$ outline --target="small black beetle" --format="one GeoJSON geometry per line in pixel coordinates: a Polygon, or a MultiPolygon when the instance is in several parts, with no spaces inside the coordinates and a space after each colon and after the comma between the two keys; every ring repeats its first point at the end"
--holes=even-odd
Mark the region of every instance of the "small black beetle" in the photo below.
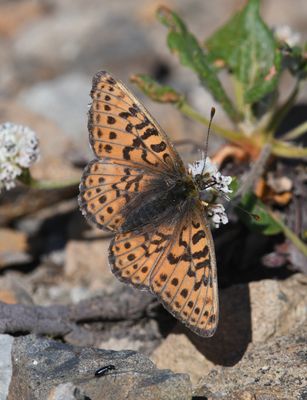
{"type": "Polygon", "coordinates": [[[114,365],[108,365],[103,367],[102,367],[96,370],[95,372],[95,376],[98,377],[104,376],[108,371],[114,370],[116,369],[114,365]]]}

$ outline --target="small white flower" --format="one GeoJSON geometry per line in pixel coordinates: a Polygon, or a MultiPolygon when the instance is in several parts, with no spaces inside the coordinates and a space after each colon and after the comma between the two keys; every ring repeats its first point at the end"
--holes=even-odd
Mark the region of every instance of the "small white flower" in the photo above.
{"type": "Polygon", "coordinates": [[[206,204],[208,216],[211,220],[213,225],[217,228],[222,224],[228,224],[228,219],[223,204],[215,203],[218,192],[222,192],[224,198],[228,198],[227,194],[233,192],[229,187],[232,181],[232,177],[223,175],[218,170],[217,166],[213,163],[209,157],[204,158],[189,165],[189,173],[194,177],[202,177],[203,184],[204,188],[201,192],[201,198],[206,204]]]}
{"type": "Polygon", "coordinates": [[[210,190],[214,189],[222,192],[227,194],[233,192],[229,187],[232,181],[232,176],[225,176],[221,174],[218,170],[216,165],[212,161],[208,156],[204,159],[200,160],[188,165],[189,171],[194,178],[197,175],[202,175],[206,177],[211,186],[206,190],[210,190]]]}
{"type": "Polygon", "coordinates": [[[228,218],[223,205],[221,204],[210,204],[208,207],[208,216],[211,220],[216,229],[220,227],[220,224],[227,224],[228,222],[228,218]]]}
{"type": "Polygon", "coordinates": [[[212,176],[212,180],[216,182],[215,186],[214,187],[218,190],[223,192],[224,193],[230,193],[233,191],[229,187],[232,181],[232,177],[230,176],[226,176],[222,175],[219,171],[214,175],[212,176]]]}
{"type": "Polygon", "coordinates": [[[0,192],[4,187],[7,191],[15,186],[15,180],[22,172],[23,168],[29,168],[32,164],[38,160],[39,156],[38,140],[36,135],[32,130],[27,127],[7,122],[1,125],[0,126],[0,192]]]}
{"type": "Polygon", "coordinates": [[[188,165],[189,171],[192,175],[194,177],[197,175],[203,174],[215,175],[218,171],[218,170],[216,166],[209,157],[204,158],[204,155],[203,158],[188,165]]]}
{"type": "Polygon", "coordinates": [[[282,25],[275,27],[273,30],[275,36],[277,40],[284,42],[285,42],[291,47],[298,45],[301,39],[301,35],[297,32],[293,31],[290,26],[286,25],[282,25]]]}

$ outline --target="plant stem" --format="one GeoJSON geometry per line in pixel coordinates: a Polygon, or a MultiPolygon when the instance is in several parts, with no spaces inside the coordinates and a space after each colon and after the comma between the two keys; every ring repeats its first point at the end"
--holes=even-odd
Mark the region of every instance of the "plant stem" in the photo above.
{"type": "Polygon", "coordinates": [[[307,133],[307,122],[305,122],[299,125],[295,128],[289,131],[285,134],[281,136],[281,139],[284,140],[290,140],[295,139],[299,137],[305,133],[307,133]]]}
{"type": "Polygon", "coordinates": [[[282,229],[284,234],[302,253],[306,258],[307,256],[307,244],[302,241],[292,230],[285,225],[283,221],[278,218],[272,211],[268,210],[267,211],[270,215],[281,228],[282,229]]]}
{"type": "Polygon", "coordinates": [[[287,158],[307,158],[307,148],[300,147],[289,144],[290,143],[280,141],[275,139],[276,140],[272,140],[272,153],[275,155],[287,158]]]}
{"type": "MultiPolygon", "coordinates": [[[[208,126],[209,124],[209,119],[206,118],[199,113],[194,109],[185,101],[181,102],[182,103],[177,104],[178,109],[185,115],[192,119],[199,122],[204,125],[208,126]]],[[[214,132],[227,139],[233,142],[237,142],[244,138],[242,134],[235,131],[233,131],[225,129],[214,123],[212,123],[212,128],[214,132]]]]}
{"type": "Polygon", "coordinates": [[[34,178],[33,177],[29,169],[24,169],[23,173],[17,179],[25,185],[31,188],[38,189],[48,190],[65,188],[66,187],[75,186],[79,185],[80,179],[67,180],[59,181],[54,181],[38,180],[34,178]]]}
{"type": "Polygon", "coordinates": [[[280,124],[286,115],[295,103],[299,90],[300,85],[299,81],[297,81],[293,89],[285,103],[276,110],[273,115],[271,121],[270,121],[266,130],[268,132],[273,136],[280,124]]]}
{"type": "Polygon", "coordinates": [[[243,113],[244,109],[244,95],[243,86],[241,82],[234,77],[234,75],[231,75],[233,84],[237,108],[240,113],[243,113]]]}
{"type": "Polygon", "coordinates": [[[255,183],[260,177],[263,173],[268,160],[271,154],[272,148],[271,144],[270,143],[266,143],[261,150],[261,151],[258,158],[252,165],[249,172],[248,171],[247,175],[242,183],[236,193],[236,197],[240,197],[245,195],[254,185],[255,183]]]}
{"type": "Polygon", "coordinates": [[[34,179],[33,178],[29,186],[32,188],[39,189],[50,190],[55,189],[59,189],[72,186],[78,186],[80,182],[80,179],[57,181],[47,181],[43,180],[41,181],[34,179]]]}

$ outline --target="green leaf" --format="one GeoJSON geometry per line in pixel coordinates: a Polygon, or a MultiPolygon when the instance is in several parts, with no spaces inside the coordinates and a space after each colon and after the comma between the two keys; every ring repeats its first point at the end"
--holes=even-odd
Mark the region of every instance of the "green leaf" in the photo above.
{"type": "Polygon", "coordinates": [[[241,199],[240,206],[242,209],[237,209],[236,211],[239,217],[246,226],[250,229],[257,232],[261,233],[265,235],[274,235],[282,232],[282,227],[271,216],[266,210],[265,205],[252,193],[248,193],[241,199]]]}
{"type": "Polygon", "coordinates": [[[153,100],[158,102],[167,103],[173,103],[180,104],[184,100],[184,96],[176,91],[171,87],[166,85],[162,85],[157,82],[149,76],[142,74],[136,74],[129,79],[134,83],[136,83],[141,90],[149,97],[153,100]]]}
{"type": "Polygon", "coordinates": [[[220,103],[226,112],[233,121],[239,121],[241,117],[224,90],[214,68],[207,58],[206,54],[193,34],[189,32],[182,20],[173,12],[165,7],[160,7],[158,10],[157,15],[159,19],[169,30],[167,41],[170,49],[173,53],[177,54],[182,65],[186,66],[192,69],[198,76],[202,85],[208,89],[216,100],[220,103]]]}
{"type": "Polygon", "coordinates": [[[259,10],[259,0],[249,0],[246,6],[227,23],[207,40],[205,44],[210,53],[210,58],[216,60],[222,60],[230,70],[243,85],[244,95],[244,99],[246,103],[255,103],[269,93],[274,91],[277,86],[281,69],[281,55],[272,32],[260,17],[259,10]]]}
{"type": "Polygon", "coordinates": [[[232,180],[229,186],[229,189],[233,191],[229,194],[229,196],[231,199],[235,197],[236,195],[236,193],[239,188],[239,182],[237,178],[238,177],[232,176],[232,180]]]}

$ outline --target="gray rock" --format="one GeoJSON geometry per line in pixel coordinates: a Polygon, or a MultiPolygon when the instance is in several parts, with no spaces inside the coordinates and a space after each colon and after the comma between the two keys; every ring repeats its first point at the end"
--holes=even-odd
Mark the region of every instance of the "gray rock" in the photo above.
{"type": "Polygon", "coordinates": [[[89,90],[91,82],[91,78],[78,73],[71,73],[52,80],[35,84],[30,88],[23,91],[19,96],[18,101],[29,109],[54,121],[67,133],[77,139],[83,136],[86,129],[87,117],[87,106],[90,100],[89,95],[89,90]]]}
{"type": "Polygon", "coordinates": [[[303,327],[289,335],[272,339],[266,343],[260,343],[251,345],[240,362],[231,368],[223,367],[218,367],[212,370],[207,376],[202,379],[198,388],[194,394],[198,396],[206,396],[210,399],[237,400],[306,400],[307,390],[307,348],[306,327],[303,327]]]}
{"type": "Polygon", "coordinates": [[[126,399],[153,400],[190,400],[192,395],[191,383],[188,375],[182,374],[175,374],[168,370],[158,370],[148,358],[134,351],[111,351],[76,347],[51,340],[39,338],[33,335],[15,338],[12,355],[13,365],[13,375],[10,385],[9,400],[26,400],[45,399],[54,400],[67,399],[116,400],[126,399]],[[95,377],[95,370],[107,365],[114,365],[115,369],[108,371],[100,377],[95,377]]]}
{"type": "Polygon", "coordinates": [[[6,400],[7,398],[10,383],[12,374],[12,366],[11,353],[13,342],[13,337],[6,335],[0,335],[0,400],[6,400]]]}
{"type": "Polygon", "coordinates": [[[307,324],[306,290],[307,278],[302,274],[296,274],[283,281],[271,280],[265,280],[232,286],[220,291],[220,317],[217,331],[214,336],[205,340],[193,334],[178,324],[174,332],[168,336],[153,352],[152,358],[159,368],[169,368],[174,371],[189,374],[193,382],[197,382],[218,364],[229,367],[237,364],[244,355],[250,343],[265,342],[271,338],[288,334],[292,330],[307,324]]]}

